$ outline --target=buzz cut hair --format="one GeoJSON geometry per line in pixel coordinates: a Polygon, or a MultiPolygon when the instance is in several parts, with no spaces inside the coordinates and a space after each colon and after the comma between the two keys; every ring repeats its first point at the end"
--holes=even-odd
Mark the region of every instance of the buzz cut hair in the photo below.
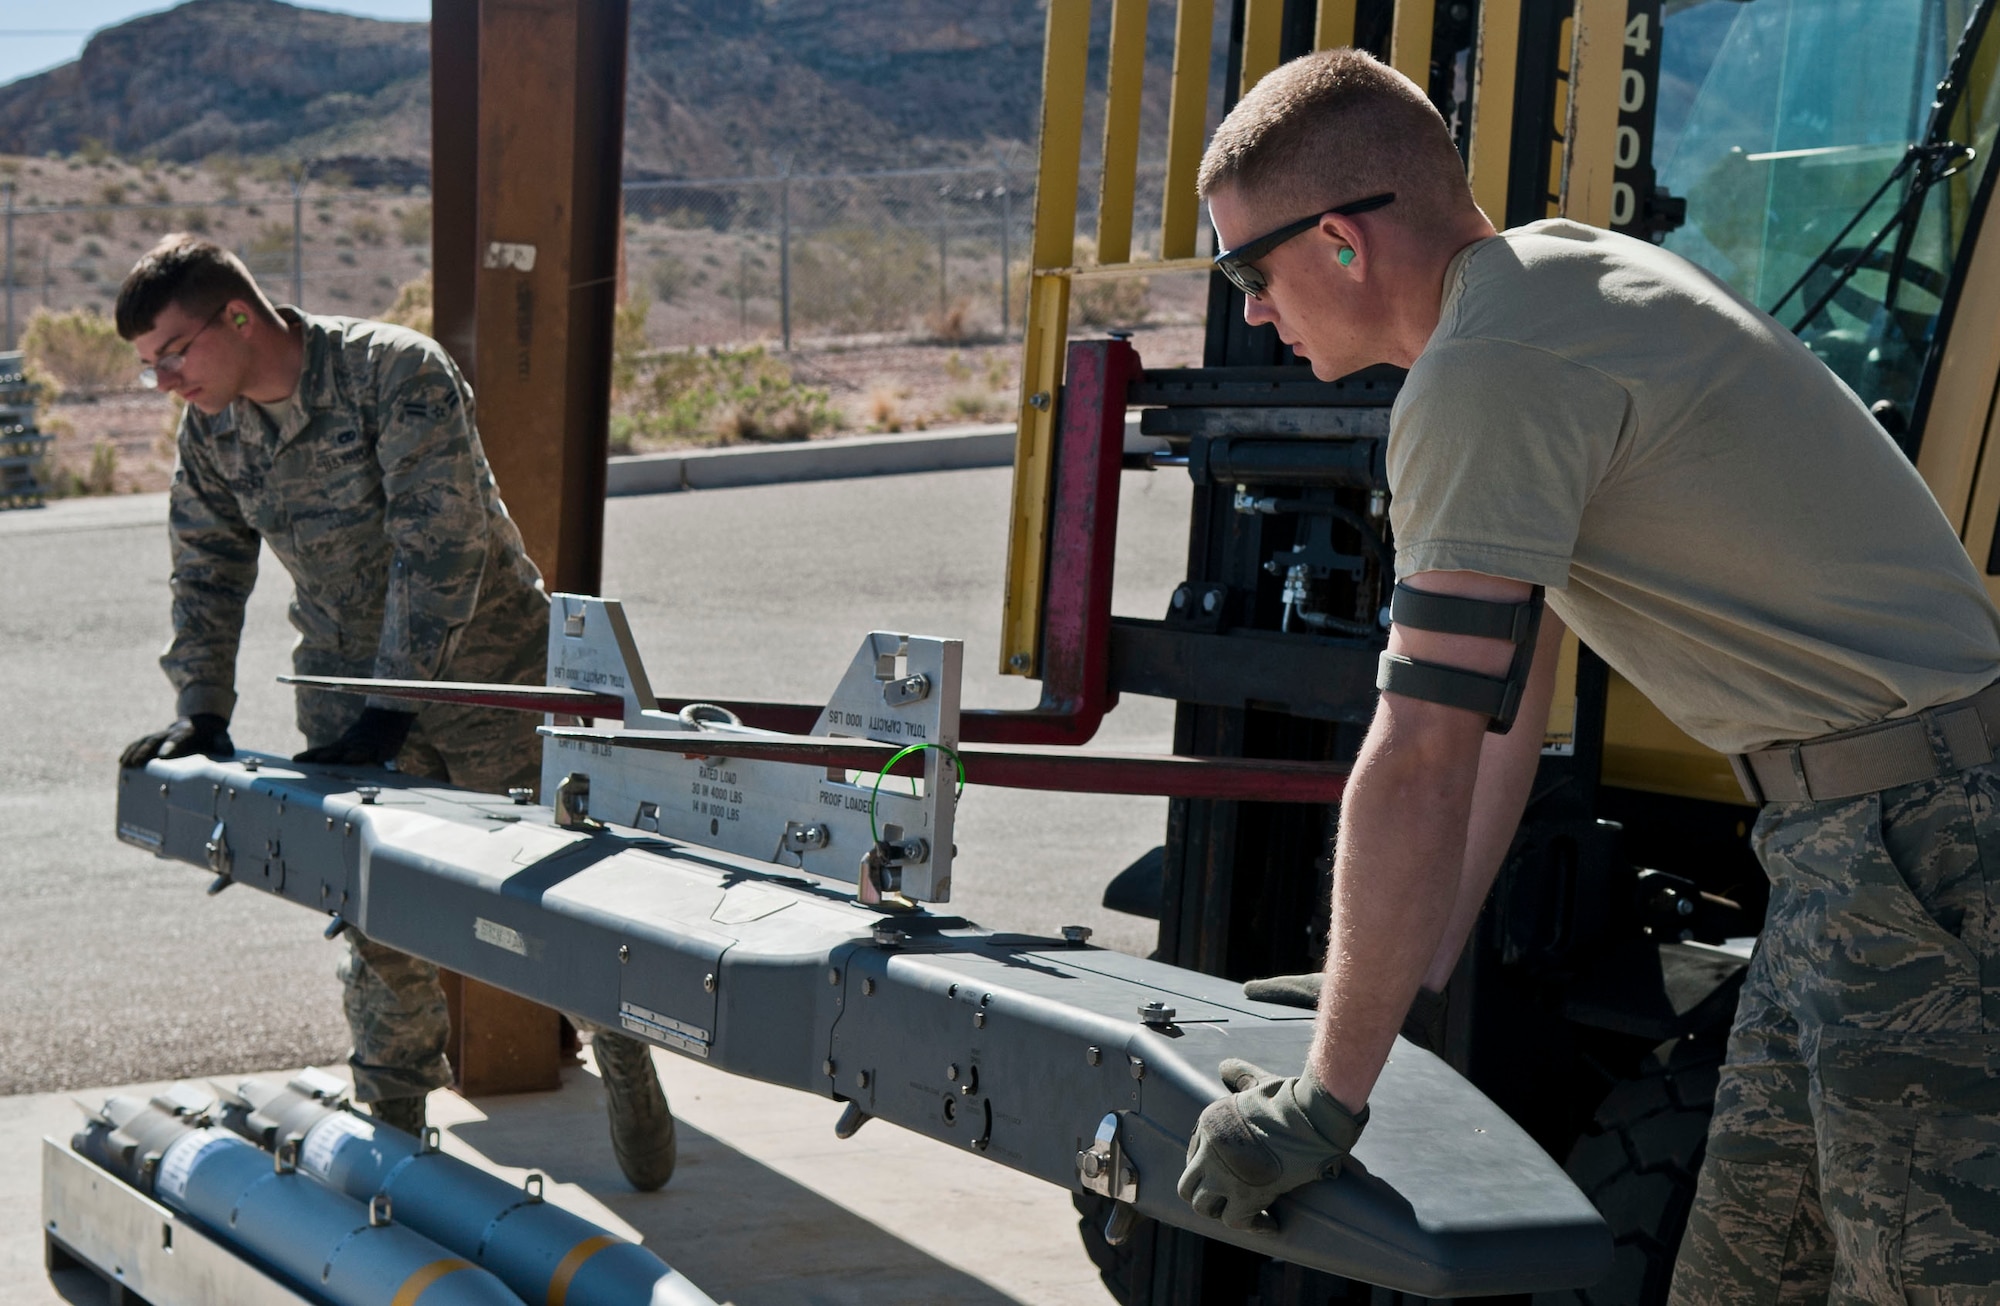
{"type": "Polygon", "coordinates": [[[1413,81],[1364,51],[1344,47],[1299,57],[1266,75],[1227,114],[1205,151],[1196,182],[1203,199],[1227,187],[1274,220],[1295,217],[1386,192],[1397,196],[1393,212],[1401,222],[1421,230],[1443,230],[1477,210],[1452,134],[1436,107],[1413,81]]]}
{"type": "Polygon", "coordinates": [[[129,342],[152,330],[161,311],[176,305],[191,316],[207,318],[232,301],[244,302],[271,324],[282,320],[239,257],[214,242],[184,231],[164,236],[138,260],[121,284],[113,314],[118,335],[129,342]]]}

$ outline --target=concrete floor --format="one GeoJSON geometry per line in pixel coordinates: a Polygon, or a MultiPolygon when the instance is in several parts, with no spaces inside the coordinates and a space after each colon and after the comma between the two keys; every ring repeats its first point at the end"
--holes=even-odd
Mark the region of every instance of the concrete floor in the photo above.
{"type": "MultiPolygon", "coordinates": [[[[111,779],[120,747],[168,718],[172,701],[153,661],[166,629],[164,498],[150,495],[0,515],[0,646],[9,670],[0,687],[0,879],[12,892],[0,943],[0,1095],[0,1182],[0,1276],[8,1302],[55,1300],[40,1272],[34,1153],[41,1134],[74,1129],[70,1089],[340,1061],[347,1039],[319,919],[244,889],[207,899],[192,868],[156,862],[111,838],[111,779]]],[[[878,1123],[847,1145],[832,1140],[833,1104],[660,1057],[684,1125],[682,1175],[659,1196],[629,1194],[611,1164],[593,1080],[546,1095],[439,1106],[460,1143],[502,1167],[534,1167],[618,1217],[717,1297],[741,1301],[1105,1301],[1073,1236],[1067,1194],[878,1123]]],[[[655,687],[665,694],[823,699],[869,628],[961,636],[967,643],[967,706],[1028,706],[1036,686],[995,673],[1009,473],[991,470],[622,499],[608,505],[604,591],[625,601],[655,687]]],[[[1149,951],[1152,924],[1098,906],[1104,881],[1161,838],[1165,801],[971,790],[961,807],[955,911],[994,928],[1042,931],[1082,922],[1108,947],[1149,951]]],[[[1128,473],[1119,536],[1118,612],[1158,616],[1183,569],[1188,488],[1184,477],[1128,473]]],[[[267,554],[267,579],[253,598],[238,669],[237,741],[273,751],[298,747],[287,691],[272,681],[287,665],[286,582],[267,554]]],[[[1106,724],[1101,744],[1165,750],[1172,721],[1168,704],[1131,699],[1106,724]]]]}

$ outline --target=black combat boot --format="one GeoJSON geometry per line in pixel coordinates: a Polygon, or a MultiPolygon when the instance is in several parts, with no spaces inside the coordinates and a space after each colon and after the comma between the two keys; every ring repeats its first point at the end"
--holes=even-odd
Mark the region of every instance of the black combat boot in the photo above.
{"type": "Polygon", "coordinates": [[[426,1124],[426,1095],[417,1095],[378,1100],[367,1105],[371,1116],[378,1121],[414,1136],[421,1136],[426,1124]]]}
{"type": "Polygon", "coordinates": [[[592,1047],[606,1094],[612,1145],[621,1171],[636,1190],[651,1192],[660,1188],[670,1180],[676,1164],[676,1126],[657,1074],[648,1044],[604,1029],[593,1034],[592,1047]]]}

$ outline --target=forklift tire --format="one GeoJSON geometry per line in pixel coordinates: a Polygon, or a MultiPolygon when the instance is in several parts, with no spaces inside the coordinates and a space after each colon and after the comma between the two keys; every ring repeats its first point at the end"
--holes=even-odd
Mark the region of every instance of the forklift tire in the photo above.
{"type": "Polygon", "coordinates": [[[1658,1306],[1667,1299],[1676,1257],[1693,1200],[1727,1036],[1727,1026],[1692,1033],[1657,1048],[1643,1060],[1639,1074],[1616,1085],[1601,1103],[1593,1121],[1571,1150],[1564,1168],[1605,1217],[1614,1238],[1614,1265],[1601,1281],[1587,1289],[1536,1294],[1534,1306],[1658,1306]]]}

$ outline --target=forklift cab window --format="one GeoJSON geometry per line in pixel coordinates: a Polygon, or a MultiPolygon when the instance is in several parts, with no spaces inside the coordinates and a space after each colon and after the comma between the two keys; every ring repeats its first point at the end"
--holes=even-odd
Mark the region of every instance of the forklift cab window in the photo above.
{"type": "Polygon", "coordinates": [[[1688,197],[1687,223],[1666,238],[1667,247],[1716,273],[1752,302],[1771,310],[1899,434],[1917,399],[1937,322],[1958,263],[2000,118],[2000,23],[1990,24],[1944,135],[1978,152],[1962,170],[1925,190],[1912,204],[1910,220],[1871,253],[1862,249],[1911,197],[1909,174],[1876,195],[1926,129],[1934,96],[1976,3],[1970,0],[1694,0],[1665,6],[1656,151],[1658,172],[1668,191],[1688,197]],[[1809,320],[1800,320],[1833,289],[1837,273],[1858,262],[1854,275],[1809,320]]]}

